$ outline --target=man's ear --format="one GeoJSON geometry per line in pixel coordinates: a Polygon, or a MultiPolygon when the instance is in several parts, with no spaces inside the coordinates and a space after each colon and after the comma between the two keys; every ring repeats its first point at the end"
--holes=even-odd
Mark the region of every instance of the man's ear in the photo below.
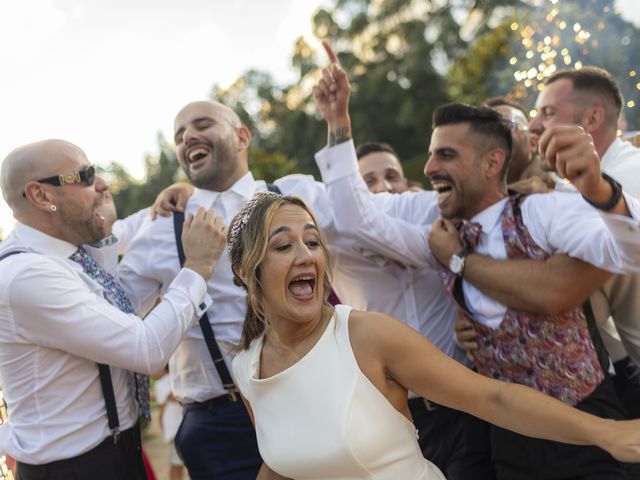
{"type": "Polygon", "coordinates": [[[56,202],[52,195],[43,184],[35,181],[30,181],[25,185],[24,192],[28,201],[37,209],[43,211],[50,213],[52,205],[56,205],[57,208],[56,202]]]}
{"type": "Polygon", "coordinates": [[[502,169],[506,160],[506,154],[504,150],[500,148],[495,148],[490,150],[484,155],[485,173],[488,177],[500,177],[502,169]]]}
{"type": "Polygon", "coordinates": [[[602,106],[595,105],[587,108],[583,113],[581,123],[583,127],[587,133],[591,133],[600,129],[605,121],[605,112],[602,106]]]}
{"type": "Polygon", "coordinates": [[[250,145],[252,136],[249,130],[246,126],[243,125],[235,128],[236,133],[238,140],[238,149],[241,150],[248,149],[250,145]]]}

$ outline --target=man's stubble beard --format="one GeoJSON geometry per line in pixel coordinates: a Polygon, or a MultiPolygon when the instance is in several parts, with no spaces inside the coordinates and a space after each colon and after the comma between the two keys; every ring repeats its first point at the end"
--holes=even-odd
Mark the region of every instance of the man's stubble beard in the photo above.
{"type": "Polygon", "coordinates": [[[237,153],[234,148],[225,143],[221,143],[213,148],[211,154],[212,158],[210,164],[207,166],[206,171],[200,172],[192,177],[188,168],[184,169],[187,176],[195,187],[212,191],[223,191],[227,185],[231,177],[233,177],[238,168],[238,158],[237,153]]]}
{"type": "Polygon", "coordinates": [[[86,218],[80,215],[80,212],[76,212],[70,211],[64,207],[59,209],[60,215],[64,225],[68,232],[73,232],[74,236],[78,237],[78,245],[95,243],[106,237],[106,233],[104,225],[97,225],[95,222],[94,213],[98,206],[97,200],[93,205],[91,210],[86,218]]]}

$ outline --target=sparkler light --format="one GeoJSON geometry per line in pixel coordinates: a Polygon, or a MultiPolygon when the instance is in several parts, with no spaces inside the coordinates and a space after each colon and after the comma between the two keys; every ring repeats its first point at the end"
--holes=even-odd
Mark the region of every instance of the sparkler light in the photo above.
{"type": "MultiPolygon", "coordinates": [[[[640,101],[640,83],[635,79],[639,71],[640,58],[634,52],[638,47],[639,32],[620,18],[618,9],[613,7],[613,0],[553,1],[523,0],[523,4],[529,9],[530,14],[514,16],[509,26],[518,38],[517,44],[513,44],[507,56],[508,64],[514,67],[513,77],[517,83],[511,94],[524,104],[532,104],[539,91],[544,88],[544,81],[561,68],[580,68],[584,65],[599,66],[608,70],[615,76],[625,95],[625,105],[627,109],[634,109],[640,101]],[[624,63],[624,70],[611,67],[624,63]]],[[[640,111],[636,115],[640,121],[640,111]]]]}

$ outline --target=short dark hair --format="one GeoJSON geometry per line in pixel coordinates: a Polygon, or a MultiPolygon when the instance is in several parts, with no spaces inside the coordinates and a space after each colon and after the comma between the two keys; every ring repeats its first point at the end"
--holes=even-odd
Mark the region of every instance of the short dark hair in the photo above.
{"type": "Polygon", "coordinates": [[[381,142],[366,142],[359,145],[356,150],[356,155],[358,160],[367,155],[371,153],[378,152],[387,152],[393,155],[399,160],[398,154],[392,146],[387,143],[381,142]]]}
{"type": "Polygon", "coordinates": [[[606,122],[617,127],[618,118],[623,106],[623,96],[620,89],[612,75],[606,70],[598,67],[588,66],[579,70],[573,69],[564,69],[557,72],[550,77],[545,81],[545,86],[561,79],[567,79],[571,81],[573,86],[573,90],[577,92],[590,94],[591,98],[595,94],[611,101],[615,108],[606,122]]]}
{"type": "Polygon", "coordinates": [[[482,106],[493,108],[500,106],[508,106],[516,109],[520,111],[524,114],[526,119],[529,120],[529,114],[523,105],[515,101],[503,96],[497,96],[486,99],[482,106]]]}
{"type": "Polygon", "coordinates": [[[480,137],[488,141],[492,148],[500,148],[504,150],[505,154],[505,160],[501,172],[501,178],[506,178],[507,169],[511,158],[512,144],[511,130],[501,115],[495,110],[489,107],[479,106],[475,106],[459,103],[450,103],[438,107],[433,113],[432,124],[432,129],[442,126],[454,124],[468,123],[471,131],[480,137]]]}

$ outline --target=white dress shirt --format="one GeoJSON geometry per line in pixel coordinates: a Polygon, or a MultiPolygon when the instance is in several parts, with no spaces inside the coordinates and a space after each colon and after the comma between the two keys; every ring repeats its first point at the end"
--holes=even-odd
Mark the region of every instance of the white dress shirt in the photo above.
{"type": "Polygon", "coordinates": [[[0,383],[9,411],[9,421],[0,427],[0,449],[23,463],[38,464],[74,457],[91,449],[110,435],[98,370],[97,362],[110,365],[121,430],[129,428],[137,422],[137,408],[129,388],[129,370],[150,374],[162,368],[186,331],[209,304],[205,283],[199,275],[188,269],[183,270],[168,290],[164,301],[155,308],[143,322],[134,315],[124,313],[105,300],[103,287],[82,271],[81,265],[69,259],[78,247],[19,223],[9,237],[0,244],[0,255],[10,251],[26,251],[0,260],[0,383]]]}
{"type": "Polygon", "coordinates": [[[430,268],[417,268],[404,265],[361,248],[356,245],[334,248],[336,265],[340,266],[334,273],[334,289],[341,300],[359,310],[380,312],[394,317],[402,321],[419,332],[446,354],[463,363],[467,362],[465,354],[456,344],[452,331],[456,313],[454,303],[445,295],[441,295],[441,282],[436,272],[430,268]]]}
{"type": "MultiPolygon", "coordinates": [[[[601,324],[600,332],[605,345],[613,361],[617,361],[629,356],[640,366],[640,274],[634,273],[627,275],[617,275],[608,281],[591,296],[591,302],[595,317],[601,324]]],[[[640,199],[640,149],[635,147],[628,142],[616,138],[608,148],[601,159],[601,168],[620,183],[626,192],[640,199]]]]}
{"type": "MultiPolygon", "coordinates": [[[[393,195],[371,194],[359,174],[355,152],[351,141],[335,147],[324,149],[315,156],[329,193],[336,206],[335,213],[336,229],[358,239],[364,247],[407,265],[436,265],[428,247],[428,228],[410,224],[417,211],[431,218],[438,209],[435,192],[393,195]]],[[[640,202],[625,193],[624,196],[633,218],[601,212],[588,205],[580,196],[569,193],[555,192],[528,196],[522,203],[523,220],[534,240],[543,249],[549,253],[563,252],[613,272],[640,271],[640,202]]],[[[506,256],[500,221],[500,215],[506,198],[481,212],[474,219],[484,226],[476,252],[503,260],[506,256]]],[[[462,282],[467,303],[477,320],[492,327],[499,325],[506,310],[504,306],[485,295],[466,281],[462,282]]]]}
{"type": "Polygon", "coordinates": [[[619,182],[623,187],[625,191],[637,198],[640,198],[640,164],[640,149],[635,147],[628,142],[616,138],[603,155],[601,159],[601,169],[619,182]]]}
{"type": "MultiPolygon", "coordinates": [[[[406,240],[398,238],[399,243],[391,242],[376,250],[364,248],[356,235],[349,245],[336,249],[336,262],[341,268],[334,276],[336,280],[335,289],[340,299],[357,309],[381,312],[399,319],[422,334],[444,353],[462,363],[468,362],[463,350],[456,343],[453,328],[456,316],[455,305],[447,295],[442,295],[442,283],[436,271],[431,268],[417,267],[401,263],[385,255],[387,249],[394,250],[406,240]],[[350,285],[349,295],[343,293],[340,287],[345,284],[350,285]]],[[[390,210],[401,203],[404,215],[403,220],[412,225],[427,229],[439,216],[439,209],[429,209],[413,208],[417,204],[409,200],[422,193],[408,192],[401,195],[386,193],[375,194],[376,200],[390,210]]],[[[339,212],[346,205],[347,211],[335,214],[336,221],[350,222],[352,218],[360,213],[349,210],[349,201],[343,203],[338,195],[333,201],[333,208],[339,212]]],[[[353,143],[349,142],[335,148],[353,149],[353,143]]],[[[330,195],[339,193],[330,188],[330,195]]]]}

